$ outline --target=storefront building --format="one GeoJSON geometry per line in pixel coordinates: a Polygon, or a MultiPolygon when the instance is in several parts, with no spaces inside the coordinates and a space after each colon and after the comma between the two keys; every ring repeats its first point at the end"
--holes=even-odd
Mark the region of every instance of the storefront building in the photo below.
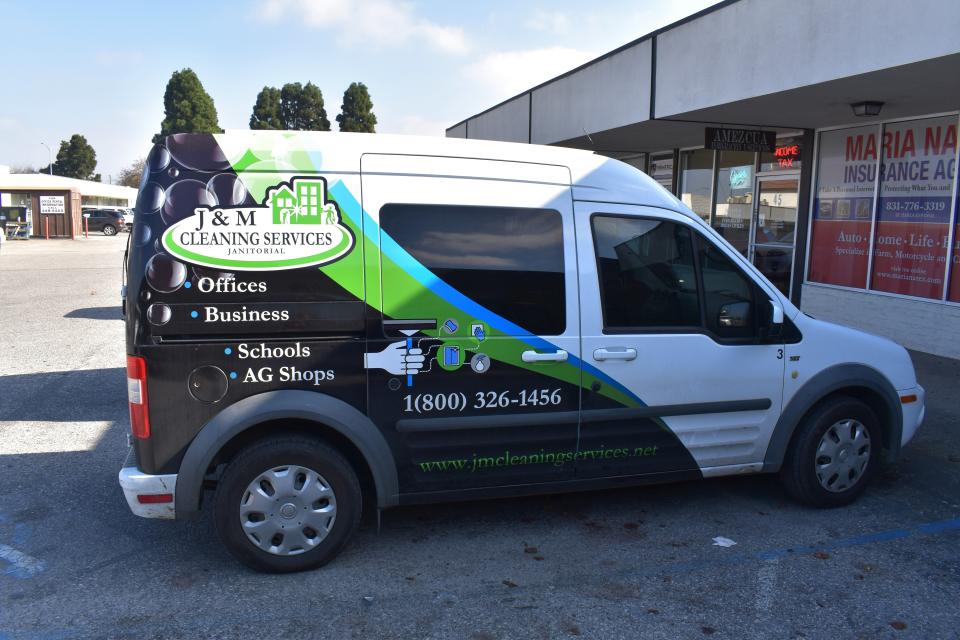
{"type": "Polygon", "coordinates": [[[449,128],[448,136],[572,146],[615,157],[648,173],[712,226],[808,314],[891,337],[910,348],[960,358],[960,250],[957,171],[960,104],[960,3],[847,0],[843,3],[820,0],[797,3],[780,0],[730,0],[646,36],[449,128]]]}
{"type": "Polygon", "coordinates": [[[18,225],[23,228],[21,236],[32,237],[74,238],[83,233],[82,220],[82,208],[87,207],[106,207],[133,208],[138,190],[127,187],[45,174],[11,174],[6,167],[0,167],[0,206],[8,226],[18,225]]]}

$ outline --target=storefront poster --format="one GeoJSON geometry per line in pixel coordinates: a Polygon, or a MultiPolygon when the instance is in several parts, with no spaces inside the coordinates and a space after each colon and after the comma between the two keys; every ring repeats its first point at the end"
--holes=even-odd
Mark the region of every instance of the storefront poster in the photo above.
{"type": "Polygon", "coordinates": [[[845,154],[852,141],[876,135],[877,126],[870,126],[844,130],[824,132],[820,135],[818,185],[811,224],[810,257],[808,279],[816,282],[862,288],[866,286],[876,159],[865,159],[845,154]]]}
{"type": "Polygon", "coordinates": [[[882,138],[878,138],[878,127],[870,126],[822,133],[820,141],[818,185],[812,223],[808,280],[866,289],[874,190],[880,158],[879,179],[871,289],[936,299],[942,296],[950,219],[951,192],[956,168],[957,130],[956,116],[887,124],[882,138]]]}
{"type": "MultiPolygon", "coordinates": [[[[952,244],[951,261],[949,288],[947,300],[954,302],[960,302],[960,224],[956,224],[954,230],[954,236],[952,244]]],[[[960,214],[960,201],[958,203],[956,214],[960,214]]],[[[960,220],[960,217],[956,217],[955,220],[960,220]]]]}
{"type": "Polygon", "coordinates": [[[39,196],[39,205],[41,214],[65,214],[65,200],[64,196],[39,196]]]}
{"type": "Polygon", "coordinates": [[[957,118],[947,117],[888,124],[885,128],[881,148],[882,157],[871,285],[873,290],[937,299],[942,297],[946,266],[957,143],[957,118]]]}
{"type": "Polygon", "coordinates": [[[660,155],[651,155],[649,161],[650,176],[669,191],[673,192],[673,172],[674,166],[673,153],[660,155]]]}

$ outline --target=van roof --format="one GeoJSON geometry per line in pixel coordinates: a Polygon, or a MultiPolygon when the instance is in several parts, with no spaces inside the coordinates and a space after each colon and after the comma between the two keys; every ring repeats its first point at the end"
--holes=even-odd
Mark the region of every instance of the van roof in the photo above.
{"type": "Polygon", "coordinates": [[[333,132],[229,130],[214,136],[228,159],[239,158],[249,150],[276,150],[305,152],[314,158],[321,158],[322,171],[356,171],[362,156],[368,154],[418,155],[522,162],[563,166],[569,169],[575,199],[597,201],[628,203],[665,208],[696,217],[671,194],[643,172],[619,161],[585,150],[520,143],[442,137],[333,132]]]}

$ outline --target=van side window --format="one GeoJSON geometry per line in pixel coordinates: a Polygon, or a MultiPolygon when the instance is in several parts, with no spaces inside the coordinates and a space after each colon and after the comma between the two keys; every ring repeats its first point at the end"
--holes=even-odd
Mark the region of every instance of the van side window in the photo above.
{"type": "Polygon", "coordinates": [[[704,292],[704,302],[707,328],[718,336],[724,338],[748,338],[756,335],[756,306],[753,294],[754,286],[729,258],[706,239],[698,238],[698,252],[704,292]]]}
{"type": "MultiPolygon", "coordinates": [[[[380,209],[380,229],[439,278],[469,298],[529,332],[539,335],[562,335],[566,325],[564,251],[561,214],[555,210],[493,207],[399,204],[388,204],[380,209]]],[[[424,308],[420,317],[431,317],[429,308],[424,308]]],[[[386,298],[390,284],[385,280],[383,284],[386,298]]]]}
{"type": "Polygon", "coordinates": [[[640,327],[700,327],[701,320],[691,231],[686,226],[669,221],[608,215],[596,215],[591,220],[595,244],[605,331],[622,331],[640,327]]]}

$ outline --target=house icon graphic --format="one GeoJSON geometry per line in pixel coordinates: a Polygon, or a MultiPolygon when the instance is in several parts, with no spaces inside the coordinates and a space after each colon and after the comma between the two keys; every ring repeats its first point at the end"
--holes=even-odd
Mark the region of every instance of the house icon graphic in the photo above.
{"type": "Polygon", "coordinates": [[[318,180],[299,178],[294,178],[289,185],[285,184],[269,190],[268,197],[272,212],[274,224],[337,224],[339,220],[335,204],[326,200],[326,184],[322,179],[318,180]]]}

